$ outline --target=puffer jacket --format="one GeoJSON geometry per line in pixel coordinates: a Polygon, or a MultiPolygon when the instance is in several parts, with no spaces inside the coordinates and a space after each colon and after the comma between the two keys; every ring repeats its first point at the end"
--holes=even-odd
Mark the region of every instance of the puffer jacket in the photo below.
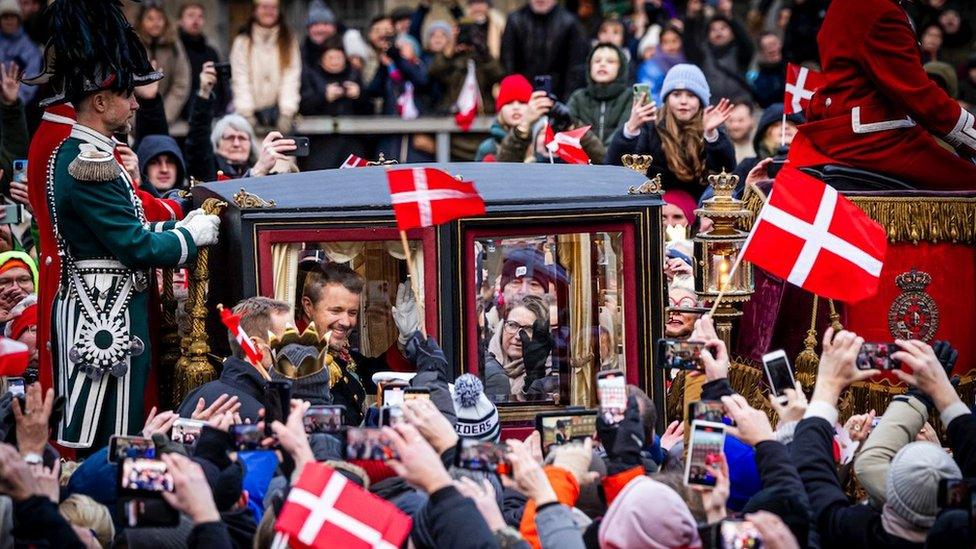
{"type": "MultiPolygon", "coordinates": [[[[616,79],[608,84],[598,84],[592,81],[589,68],[586,72],[587,87],[575,91],[567,102],[570,112],[579,125],[592,125],[591,131],[608,147],[611,141],[614,131],[629,118],[633,100],[633,94],[628,84],[628,64],[624,50],[615,47],[619,58],[620,65],[616,79]]],[[[587,59],[587,67],[589,67],[595,51],[594,47],[587,59]]]]}
{"type": "Polygon", "coordinates": [[[236,112],[249,119],[253,117],[255,112],[277,106],[281,116],[290,118],[298,112],[300,97],[301,75],[301,59],[298,41],[292,38],[288,65],[283,65],[278,49],[278,27],[267,29],[254,24],[251,33],[240,34],[234,39],[229,58],[232,69],[232,87],[236,112]]]}

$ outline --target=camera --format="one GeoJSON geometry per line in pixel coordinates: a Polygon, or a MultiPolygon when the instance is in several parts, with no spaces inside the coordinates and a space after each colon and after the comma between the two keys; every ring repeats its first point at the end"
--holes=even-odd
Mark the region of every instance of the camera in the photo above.
{"type": "Polygon", "coordinates": [[[567,130],[572,127],[572,117],[567,105],[559,100],[553,89],[551,75],[539,75],[534,77],[533,82],[533,87],[535,91],[544,91],[553,102],[553,105],[548,114],[549,120],[549,124],[555,134],[567,130]]]}

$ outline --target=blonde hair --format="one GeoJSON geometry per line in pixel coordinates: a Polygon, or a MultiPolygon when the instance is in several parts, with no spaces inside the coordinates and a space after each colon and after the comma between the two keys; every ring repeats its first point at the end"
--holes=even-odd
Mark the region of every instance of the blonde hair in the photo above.
{"type": "Polygon", "coordinates": [[[665,101],[660,110],[659,122],[656,127],[668,167],[679,181],[702,183],[705,170],[704,159],[704,145],[703,110],[704,106],[700,106],[698,113],[689,122],[680,122],[665,101]]]}
{"type": "Polygon", "coordinates": [[[73,494],[59,504],[58,511],[70,524],[83,528],[89,529],[93,531],[97,540],[104,549],[108,549],[111,545],[115,535],[115,531],[109,511],[106,507],[87,496],[79,494],[73,494]]]}

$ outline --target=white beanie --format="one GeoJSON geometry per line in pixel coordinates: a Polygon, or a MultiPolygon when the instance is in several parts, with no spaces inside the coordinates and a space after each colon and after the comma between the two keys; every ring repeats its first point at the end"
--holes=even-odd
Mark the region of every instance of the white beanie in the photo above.
{"type": "Polygon", "coordinates": [[[662,30],[660,26],[655,24],[648,28],[640,42],[637,49],[638,57],[643,58],[644,51],[648,48],[653,47],[655,48],[659,46],[660,41],[660,37],[662,30]]]}
{"type": "Polygon", "coordinates": [[[919,441],[908,444],[900,449],[892,460],[886,477],[886,505],[896,515],[917,528],[928,528],[932,526],[939,511],[937,496],[939,480],[949,478],[961,478],[962,474],[956,463],[940,446],[930,442],[919,441]]]}
{"type": "Polygon", "coordinates": [[[500,437],[500,422],[496,406],[485,396],[483,384],[479,378],[471,374],[463,374],[455,380],[453,395],[454,408],[457,419],[455,429],[460,438],[497,442],[500,437]]]}

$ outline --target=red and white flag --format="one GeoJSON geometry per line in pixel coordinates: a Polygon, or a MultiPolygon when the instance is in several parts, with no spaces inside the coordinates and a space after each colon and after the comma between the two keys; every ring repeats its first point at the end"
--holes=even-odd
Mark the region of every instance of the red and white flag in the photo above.
{"type": "Polygon", "coordinates": [[[581,144],[581,139],[592,126],[585,126],[577,129],[565,131],[553,134],[551,126],[547,124],[546,128],[545,145],[551,155],[556,155],[564,161],[571,164],[590,164],[590,158],[584,150],[581,144]]]}
{"type": "Polygon", "coordinates": [[[28,346],[14,339],[0,336],[0,376],[18,377],[23,375],[28,365],[30,354],[28,346]]]}
{"type": "Polygon", "coordinates": [[[233,313],[232,309],[220,306],[220,315],[223,323],[234,337],[237,342],[241,347],[250,363],[255,366],[261,365],[263,357],[263,353],[257,347],[246,332],[240,327],[240,317],[233,313]]]}
{"type": "Polygon", "coordinates": [[[343,475],[323,463],[310,462],[305,465],[297,482],[292,487],[275,524],[275,530],[287,536],[289,547],[301,549],[340,547],[354,549],[366,548],[397,549],[407,537],[412,527],[412,519],[389,502],[348,481],[343,475]]]}
{"type": "Polygon", "coordinates": [[[787,166],[777,176],[769,199],[760,212],[742,252],[742,258],[770,273],[822,297],[848,302],[856,302],[876,294],[887,247],[886,230],[853,203],[819,180],[787,166]]]}
{"type": "Polygon", "coordinates": [[[802,112],[808,107],[815,92],[824,84],[824,78],[821,73],[798,65],[788,63],[784,102],[784,109],[786,116],[802,112]]]}
{"type": "Polygon", "coordinates": [[[353,154],[350,154],[344,162],[338,167],[341,169],[363,167],[367,166],[367,161],[364,159],[353,154]]]}
{"type": "Polygon", "coordinates": [[[391,194],[391,201],[399,230],[405,230],[442,224],[458,218],[485,215],[485,203],[472,182],[460,180],[441,170],[433,168],[406,168],[386,171],[391,194]]]}
{"type": "Polygon", "coordinates": [[[460,129],[465,132],[469,131],[477,114],[478,108],[481,102],[480,94],[476,74],[475,63],[473,59],[469,59],[467,63],[467,73],[460,92],[455,104],[455,122],[460,129]]]}

